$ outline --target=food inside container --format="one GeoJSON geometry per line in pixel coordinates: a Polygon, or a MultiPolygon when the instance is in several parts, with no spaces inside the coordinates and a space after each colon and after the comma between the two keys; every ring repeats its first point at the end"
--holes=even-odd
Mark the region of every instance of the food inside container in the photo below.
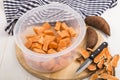
{"type": "MultiPolygon", "coordinates": [[[[72,27],[70,27],[64,22],[56,22],[54,26],[52,26],[47,22],[46,22],[41,25],[34,26],[36,25],[33,26],[35,27],[30,27],[28,28],[33,28],[33,31],[31,31],[35,33],[31,34],[25,36],[26,38],[25,46],[29,49],[37,53],[44,54],[50,54],[59,52],[65,49],[71,45],[72,41],[77,35],[75,31],[72,27]]],[[[28,30],[29,32],[29,29],[25,29],[28,30]]]]}
{"type": "Polygon", "coordinates": [[[24,58],[28,66],[35,70],[39,71],[40,72],[54,72],[62,69],[66,67],[74,60],[74,56],[75,56],[77,52],[76,51],[77,46],[80,44],[83,39],[85,35],[86,29],[84,21],[80,15],[68,6],[64,4],[58,3],[52,3],[47,5],[41,6],[29,11],[22,16],[18,21],[15,27],[14,33],[15,39],[17,45],[21,50],[24,58]],[[45,30],[42,28],[45,27],[45,30]],[[61,26],[58,25],[62,24],[61,25],[61,26]]]}

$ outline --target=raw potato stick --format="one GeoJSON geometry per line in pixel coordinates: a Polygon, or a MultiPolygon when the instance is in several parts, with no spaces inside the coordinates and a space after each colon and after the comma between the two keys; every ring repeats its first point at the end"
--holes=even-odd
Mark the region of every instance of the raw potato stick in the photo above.
{"type": "Polygon", "coordinates": [[[85,22],[86,24],[96,28],[100,30],[106,34],[110,36],[110,29],[109,25],[105,20],[104,18],[97,16],[88,16],[87,18],[86,16],[85,22]]]}
{"type": "Polygon", "coordinates": [[[98,41],[98,36],[96,32],[93,28],[89,27],[87,29],[87,39],[86,48],[90,48],[93,49],[97,43],[98,41]]]}

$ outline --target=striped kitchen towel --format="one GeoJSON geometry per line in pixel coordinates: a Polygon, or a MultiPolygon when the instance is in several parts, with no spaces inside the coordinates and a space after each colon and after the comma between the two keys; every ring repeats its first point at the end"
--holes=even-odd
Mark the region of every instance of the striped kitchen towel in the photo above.
{"type": "Polygon", "coordinates": [[[44,5],[49,4],[52,2],[56,2],[63,3],[68,5],[79,13],[82,13],[82,17],[85,18],[86,16],[90,16],[93,15],[98,16],[105,12],[106,10],[111,8],[117,5],[117,0],[4,0],[4,7],[7,21],[8,25],[6,26],[5,31],[9,32],[7,33],[13,35],[13,31],[15,23],[16,23],[19,18],[20,17],[29,10],[33,9],[31,8],[35,8],[35,7],[44,5]]]}

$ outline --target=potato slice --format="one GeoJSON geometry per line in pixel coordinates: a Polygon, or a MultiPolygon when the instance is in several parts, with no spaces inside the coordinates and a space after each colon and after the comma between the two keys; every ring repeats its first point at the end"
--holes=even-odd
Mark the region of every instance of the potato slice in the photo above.
{"type": "Polygon", "coordinates": [[[59,22],[56,22],[54,29],[58,31],[60,31],[61,23],[62,22],[57,21],[59,22]]]}
{"type": "Polygon", "coordinates": [[[87,70],[94,71],[97,69],[97,68],[95,63],[91,63],[87,68],[89,69],[87,70]]]}
{"type": "Polygon", "coordinates": [[[49,29],[47,30],[46,31],[45,29],[44,34],[49,35],[53,35],[54,36],[55,35],[53,30],[49,29]]]}
{"type": "Polygon", "coordinates": [[[40,27],[34,27],[33,29],[36,34],[39,35],[43,33],[45,29],[43,27],[39,26],[40,27]]]}
{"type": "Polygon", "coordinates": [[[61,29],[64,30],[68,30],[69,27],[68,26],[64,21],[61,26],[61,29]]]}
{"type": "Polygon", "coordinates": [[[47,22],[46,22],[41,26],[45,29],[43,30],[46,30],[51,28],[51,25],[47,22]]]}
{"type": "Polygon", "coordinates": [[[49,43],[49,48],[52,49],[50,48],[55,49],[58,47],[58,44],[55,42],[53,41],[49,43]]]}
{"type": "Polygon", "coordinates": [[[90,54],[87,50],[83,49],[80,49],[81,53],[81,55],[85,58],[83,59],[87,59],[90,55],[90,54]]]}
{"type": "Polygon", "coordinates": [[[69,33],[65,30],[61,30],[63,31],[57,31],[57,33],[61,38],[70,37],[69,33]]]}

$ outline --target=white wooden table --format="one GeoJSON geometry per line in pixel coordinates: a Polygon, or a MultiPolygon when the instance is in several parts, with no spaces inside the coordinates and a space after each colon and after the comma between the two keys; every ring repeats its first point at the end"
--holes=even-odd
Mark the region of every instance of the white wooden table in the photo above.
{"type": "MultiPolygon", "coordinates": [[[[23,69],[19,63],[18,62],[16,58],[15,51],[15,42],[13,37],[12,36],[8,36],[4,31],[5,25],[6,27],[6,21],[4,11],[3,4],[2,0],[0,0],[0,80],[42,80],[40,79],[39,79],[33,76],[23,69]]],[[[119,54],[120,54],[120,3],[117,3],[119,4],[115,7],[111,9],[106,11],[106,12],[101,16],[105,18],[110,25],[111,27],[111,37],[108,38],[108,39],[110,50],[112,54],[112,55],[119,54]]],[[[116,75],[120,80],[120,60],[118,66],[116,69],[116,75]]]]}

